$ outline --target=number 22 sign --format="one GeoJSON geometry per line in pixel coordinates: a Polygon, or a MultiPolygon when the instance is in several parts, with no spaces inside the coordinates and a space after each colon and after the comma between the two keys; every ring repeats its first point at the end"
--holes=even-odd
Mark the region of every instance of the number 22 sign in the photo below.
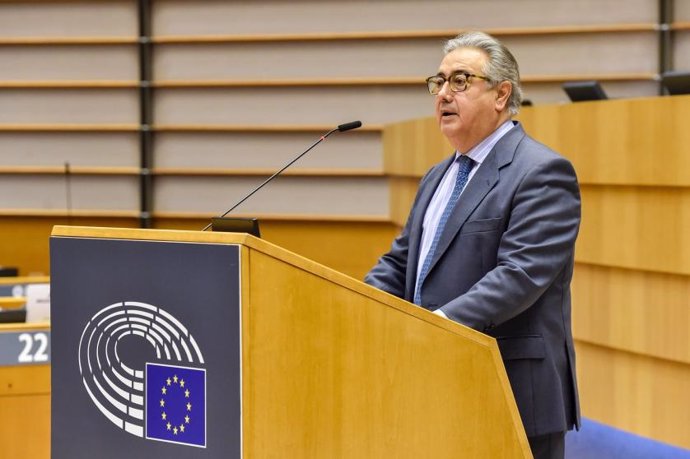
{"type": "Polygon", "coordinates": [[[29,330],[20,332],[16,331],[0,332],[0,366],[7,366],[39,364],[46,364],[50,362],[50,332],[46,330],[29,330]]]}

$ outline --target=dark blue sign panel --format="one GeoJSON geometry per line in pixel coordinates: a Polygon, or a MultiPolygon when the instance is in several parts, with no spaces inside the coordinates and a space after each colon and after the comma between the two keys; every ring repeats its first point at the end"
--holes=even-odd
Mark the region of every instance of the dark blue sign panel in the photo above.
{"type": "Polygon", "coordinates": [[[52,459],[109,458],[149,459],[153,457],[180,458],[241,458],[240,283],[240,246],[227,245],[103,239],[51,238],[52,371],[52,430],[51,455],[52,459]]]}

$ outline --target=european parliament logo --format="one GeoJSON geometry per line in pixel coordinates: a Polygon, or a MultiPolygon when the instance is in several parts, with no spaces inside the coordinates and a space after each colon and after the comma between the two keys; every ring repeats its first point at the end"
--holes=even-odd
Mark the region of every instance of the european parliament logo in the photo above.
{"type": "Polygon", "coordinates": [[[184,325],[163,309],[146,303],[126,301],[108,306],[97,312],[84,327],[79,345],[79,369],[85,389],[97,409],[117,427],[133,435],[147,439],[206,448],[206,374],[203,356],[196,341],[184,325]],[[152,347],[156,356],[156,362],[146,362],[145,369],[131,368],[122,361],[118,352],[118,346],[122,338],[139,337],[143,345],[152,347]]]}

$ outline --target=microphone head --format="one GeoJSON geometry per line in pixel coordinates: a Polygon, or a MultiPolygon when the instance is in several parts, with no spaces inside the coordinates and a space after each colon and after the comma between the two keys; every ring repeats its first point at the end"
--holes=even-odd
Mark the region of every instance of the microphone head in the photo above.
{"type": "Polygon", "coordinates": [[[346,123],[345,123],[338,126],[337,128],[339,132],[342,132],[358,128],[362,126],[362,125],[361,121],[354,121],[346,123]]]}

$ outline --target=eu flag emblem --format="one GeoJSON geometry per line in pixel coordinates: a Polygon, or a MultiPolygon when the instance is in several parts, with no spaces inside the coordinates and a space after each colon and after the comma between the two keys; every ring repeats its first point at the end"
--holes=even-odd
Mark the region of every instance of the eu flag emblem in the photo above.
{"type": "Polygon", "coordinates": [[[146,438],[168,442],[200,447],[206,447],[206,381],[205,369],[200,369],[159,364],[147,363],[145,380],[146,386],[146,438]]]}

